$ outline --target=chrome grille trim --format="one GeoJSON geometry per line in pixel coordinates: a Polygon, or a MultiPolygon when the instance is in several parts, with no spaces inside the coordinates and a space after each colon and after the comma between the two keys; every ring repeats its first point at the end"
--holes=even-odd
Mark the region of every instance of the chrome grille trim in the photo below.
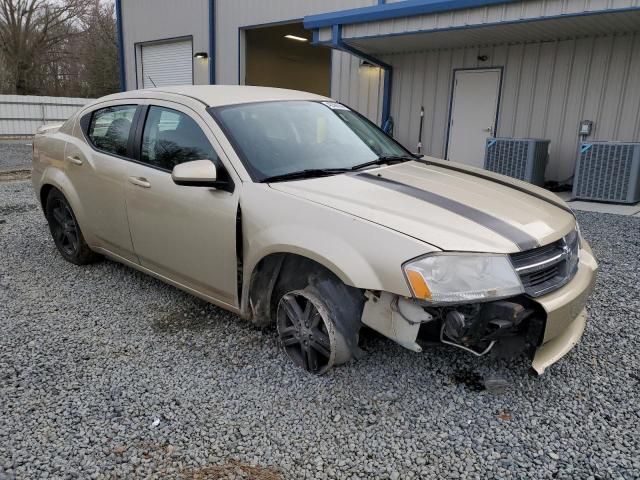
{"type": "Polygon", "coordinates": [[[526,294],[532,297],[538,297],[558,289],[570,281],[577,271],[580,239],[578,234],[575,230],[563,238],[551,244],[534,249],[509,255],[511,261],[522,282],[526,294]]]}

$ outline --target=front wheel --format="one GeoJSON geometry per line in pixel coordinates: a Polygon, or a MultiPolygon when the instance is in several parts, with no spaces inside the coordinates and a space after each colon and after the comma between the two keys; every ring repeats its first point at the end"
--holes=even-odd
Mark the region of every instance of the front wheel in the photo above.
{"type": "Polygon", "coordinates": [[[277,313],[277,326],[279,337],[285,351],[295,364],[314,374],[322,374],[335,365],[346,362],[351,356],[344,339],[337,329],[326,304],[310,288],[285,293],[279,301],[277,313]]]}

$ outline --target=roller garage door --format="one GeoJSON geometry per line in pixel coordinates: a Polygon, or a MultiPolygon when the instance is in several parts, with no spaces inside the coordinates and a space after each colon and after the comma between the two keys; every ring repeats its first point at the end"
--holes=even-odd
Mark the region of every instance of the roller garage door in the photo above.
{"type": "Polygon", "coordinates": [[[141,48],[142,82],[138,81],[142,88],[147,88],[177,85],[189,85],[193,84],[193,63],[192,42],[190,39],[178,41],[144,45],[141,48]]]}

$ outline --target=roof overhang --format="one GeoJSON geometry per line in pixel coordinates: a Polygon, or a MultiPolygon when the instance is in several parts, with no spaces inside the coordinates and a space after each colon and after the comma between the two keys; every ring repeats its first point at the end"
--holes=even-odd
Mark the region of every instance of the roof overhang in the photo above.
{"type": "Polygon", "coordinates": [[[343,34],[341,41],[362,52],[375,56],[397,53],[410,52],[448,48],[459,48],[471,46],[483,46],[503,44],[555,41],[589,36],[640,31],[640,8],[632,11],[603,13],[517,21],[477,26],[465,26],[454,28],[435,29],[427,31],[411,31],[395,34],[352,37],[343,34]]]}
{"type": "Polygon", "coordinates": [[[382,3],[377,5],[308,16],[304,18],[304,26],[308,29],[315,29],[337,25],[341,25],[388,20],[449,11],[509,3],[520,0],[404,0],[391,3],[382,3]]]}

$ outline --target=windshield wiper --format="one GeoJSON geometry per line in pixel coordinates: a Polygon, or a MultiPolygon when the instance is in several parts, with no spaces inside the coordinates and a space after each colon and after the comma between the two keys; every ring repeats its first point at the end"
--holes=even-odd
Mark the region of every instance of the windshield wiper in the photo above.
{"type": "Polygon", "coordinates": [[[339,168],[328,168],[326,169],[308,169],[281,174],[268,177],[261,180],[261,183],[267,183],[290,180],[313,178],[328,176],[347,172],[351,169],[339,168]]]}
{"type": "Polygon", "coordinates": [[[415,160],[415,157],[408,155],[383,155],[374,160],[353,166],[350,170],[354,171],[359,170],[371,166],[400,163],[408,161],[415,160]]]}

